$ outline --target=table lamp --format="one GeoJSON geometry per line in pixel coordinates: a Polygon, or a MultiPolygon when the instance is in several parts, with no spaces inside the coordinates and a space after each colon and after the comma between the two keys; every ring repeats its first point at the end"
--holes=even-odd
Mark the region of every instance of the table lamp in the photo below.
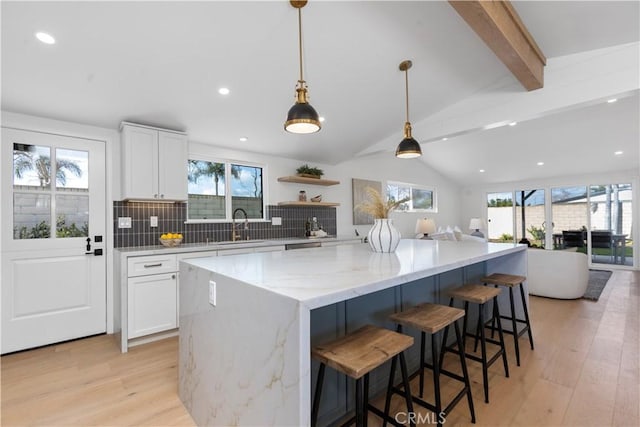
{"type": "Polygon", "coordinates": [[[478,229],[482,228],[482,220],[479,218],[471,218],[469,226],[470,231],[471,230],[475,230],[469,235],[484,238],[484,234],[478,229]]]}
{"type": "Polygon", "coordinates": [[[417,233],[416,238],[425,239],[431,240],[431,238],[427,235],[432,234],[436,231],[436,225],[434,220],[429,218],[424,218],[422,219],[418,219],[416,225],[415,232],[417,233]]]}

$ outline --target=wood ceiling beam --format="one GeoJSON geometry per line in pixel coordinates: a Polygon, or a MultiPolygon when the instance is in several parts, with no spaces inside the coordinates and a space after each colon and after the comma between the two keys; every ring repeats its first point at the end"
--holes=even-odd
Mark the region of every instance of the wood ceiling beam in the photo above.
{"type": "Polygon", "coordinates": [[[544,83],[544,67],[546,63],[546,58],[525,26],[509,1],[487,0],[449,0],[449,3],[497,56],[528,91],[542,88],[544,83]]]}

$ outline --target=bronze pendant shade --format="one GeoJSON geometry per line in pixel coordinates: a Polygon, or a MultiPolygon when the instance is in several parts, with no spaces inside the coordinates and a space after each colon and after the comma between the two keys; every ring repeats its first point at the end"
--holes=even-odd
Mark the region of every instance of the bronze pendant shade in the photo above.
{"type": "Polygon", "coordinates": [[[308,103],[307,96],[307,86],[303,76],[302,41],[301,8],[305,6],[307,2],[306,0],[298,1],[290,0],[291,5],[298,10],[298,24],[300,77],[297,83],[296,90],[296,102],[289,110],[284,126],[285,130],[292,133],[304,134],[313,133],[319,131],[321,127],[319,116],[315,109],[308,103]]]}
{"type": "Polygon", "coordinates": [[[412,136],[412,131],[409,119],[409,109],[408,86],[408,69],[411,68],[412,64],[411,60],[405,60],[399,65],[399,69],[405,72],[405,84],[406,106],[406,121],[404,125],[404,139],[399,144],[395,153],[396,157],[406,159],[420,157],[422,153],[420,145],[412,136]]]}

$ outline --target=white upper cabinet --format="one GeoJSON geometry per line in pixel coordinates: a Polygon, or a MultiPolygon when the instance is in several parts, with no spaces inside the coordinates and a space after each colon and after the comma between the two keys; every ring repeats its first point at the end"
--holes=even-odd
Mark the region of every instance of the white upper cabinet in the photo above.
{"type": "Polygon", "coordinates": [[[188,144],[187,134],[128,123],[123,123],[121,127],[123,170],[123,199],[156,200],[174,200],[178,201],[187,200],[187,178],[188,144]]]}

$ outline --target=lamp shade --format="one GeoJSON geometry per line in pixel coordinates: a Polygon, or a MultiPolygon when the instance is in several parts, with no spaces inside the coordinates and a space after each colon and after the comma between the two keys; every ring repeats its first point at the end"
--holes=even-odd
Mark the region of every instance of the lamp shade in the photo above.
{"type": "Polygon", "coordinates": [[[290,109],[288,112],[287,119],[285,123],[285,130],[292,133],[305,134],[313,133],[319,131],[321,127],[318,114],[314,108],[307,102],[296,102],[290,109]]]}
{"type": "Polygon", "coordinates": [[[416,225],[415,232],[419,234],[431,234],[435,233],[436,229],[436,225],[434,220],[429,218],[417,219],[416,225]]]}
{"type": "Polygon", "coordinates": [[[481,228],[482,228],[482,220],[479,218],[471,218],[469,226],[470,231],[471,230],[477,230],[481,228]]]}
{"type": "Polygon", "coordinates": [[[394,155],[398,158],[404,158],[404,159],[420,157],[422,153],[420,145],[414,138],[410,137],[405,137],[399,144],[394,155]]]}

